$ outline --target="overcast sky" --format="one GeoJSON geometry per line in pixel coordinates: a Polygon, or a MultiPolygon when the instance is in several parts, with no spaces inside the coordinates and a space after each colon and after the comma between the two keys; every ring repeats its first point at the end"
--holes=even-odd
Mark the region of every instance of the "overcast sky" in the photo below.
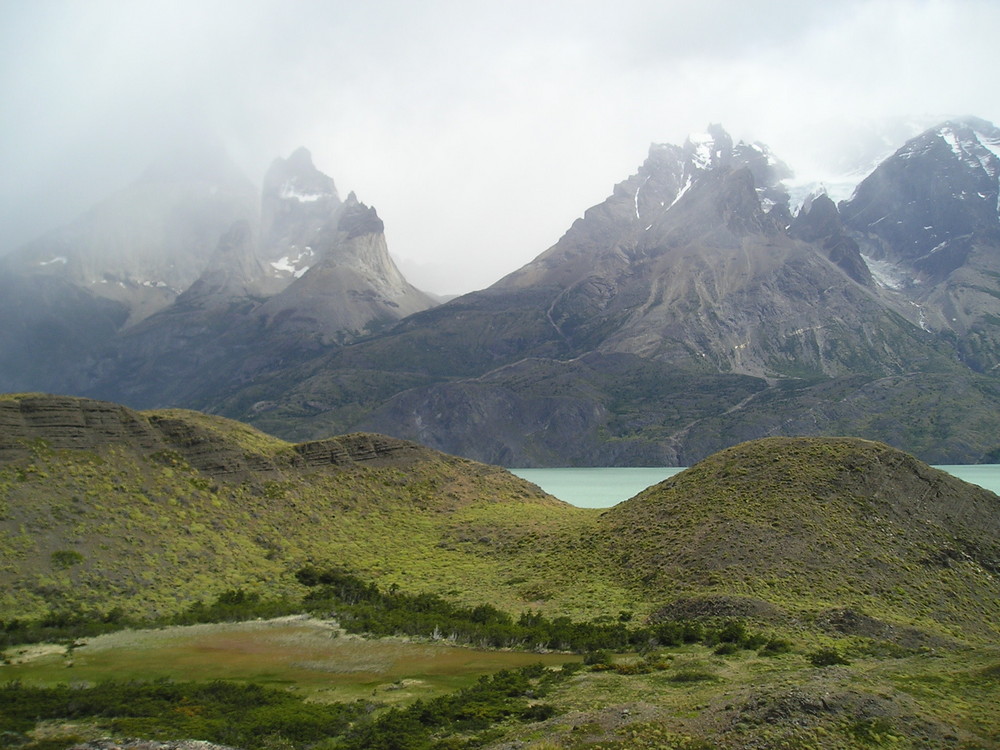
{"type": "Polygon", "coordinates": [[[7,250],[70,218],[133,179],[180,133],[217,132],[249,177],[258,184],[271,160],[305,145],[319,169],[333,177],[342,196],[352,189],[384,219],[390,251],[414,284],[438,293],[458,293],[486,286],[551,246],[586,208],[602,200],[643,162],[650,142],[677,142],[719,121],[734,137],[764,141],[803,175],[834,171],[833,156],[883,118],[926,122],[928,117],[973,114],[999,122],[1000,4],[994,0],[791,0],[615,0],[378,1],[212,0],[0,0],[0,250],[7,250]]]}

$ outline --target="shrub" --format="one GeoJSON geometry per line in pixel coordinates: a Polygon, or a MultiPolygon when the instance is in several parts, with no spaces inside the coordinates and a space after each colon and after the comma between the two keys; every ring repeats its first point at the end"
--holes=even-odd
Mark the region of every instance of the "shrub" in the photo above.
{"type": "Polygon", "coordinates": [[[813,652],[808,656],[809,660],[814,667],[824,667],[838,665],[847,665],[851,662],[843,656],[838,650],[832,647],[825,647],[813,652]]]}
{"type": "Polygon", "coordinates": [[[50,555],[50,559],[53,567],[63,570],[67,569],[82,562],[84,558],[82,554],[73,550],[57,550],[50,555]]]}
{"type": "Polygon", "coordinates": [[[698,667],[689,667],[678,670],[668,676],[668,680],[677,683],[681,683],[705,681],[714,680],[717,676],[709,670],[698,667]]]}
{"type": "Polygon", "coordinates": [[[758,653],[763,656],[771,656],[785,653],[789,653],[792,649],[792,645],[790,641],[778,638],[772,638],[760,648],[758,653]]]}
{"type": "Polygon", "coordinates": [[[612,657],[607,651],[598,649],[590,651],[584,655],[583,663],[590,666],[597,665],[610,665],[612,662],[612,657]]]}

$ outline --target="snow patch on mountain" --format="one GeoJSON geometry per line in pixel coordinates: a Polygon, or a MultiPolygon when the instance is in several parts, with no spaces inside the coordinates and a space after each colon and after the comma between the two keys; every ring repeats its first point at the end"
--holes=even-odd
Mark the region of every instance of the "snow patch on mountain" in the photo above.
{"type": "Polygon", "coordinates": [[[936,133],[950,148],[954,155],[964,163],[973,168],[979,167],[991,177],[996,177],[1000,171],[1000,139],[988,135],[976,129],[965,132],[972,136],[964,136],[950,123],[946,123],[936,133]]]}
{"type": "Polygon", "coordinates": [[[668,208],[670,208],[674,206],[692,186],[693,180],[689,174],[684,184],[680,189],[668,208]]]}
{"type": "Polygon", "coordinates": [[[898,266],[888,261],[875,259],[864,254],[860,254],[867,266],[875,282],[880,286],[894,290],[899,290],[915,282],[898,266]]]}
{"type": "Polygon", "coordinates": [[[300,191],[295,184],[294,180],[288,180],[281,185],[280,198],[287,200],[294,200],[300,202],[315,202],[319,200],[332,197],[331,193],[323,192],[308,192],[300,191]]]}
{"type": "MultiPolygon", "coordinates": [[[[315,255],[311,247],[308,246],[298,253],[286,255],[279,259],[270,263],[271,267],[280,274],[287,274],[299,279],[312,267],[304,262],[315,255]]],[[[296,250],[295,246],[292,246],[291,250],[296,250]]]]}
{"type": "Polygon", "coordinates": [[[693,148],[692,161],[693,166],[698,169],[707,170],[712,166],[715,148],[715,139],[711,134],[705,133],[691,134],[688,140],[693,148]]]}

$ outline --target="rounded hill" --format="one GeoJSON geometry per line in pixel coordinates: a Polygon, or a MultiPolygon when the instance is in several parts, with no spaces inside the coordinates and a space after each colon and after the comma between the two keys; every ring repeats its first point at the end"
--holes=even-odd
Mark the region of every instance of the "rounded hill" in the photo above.
{"type": "Polygon", "coordinates": [[[1000,615],[1000,497],[962,481],[884,444],[851,438],[770,438],[745,443],[718,453],[606,512],[601,518],[609,548],[637,585],[656,589],[670,600],[709,593],[772,602],[783,609],[822,617],[849,608],[893,623],[943,633],[997,636],[1000,615]]]}

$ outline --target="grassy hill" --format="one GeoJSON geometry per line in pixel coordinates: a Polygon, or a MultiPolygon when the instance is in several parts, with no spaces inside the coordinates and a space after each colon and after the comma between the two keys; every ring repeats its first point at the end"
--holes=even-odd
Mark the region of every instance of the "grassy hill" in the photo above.
{"type": "Polygon", "coordinates": [[[627,607],[629,595],[588,549],[571,549],[596,512],[570,507],[505,471],[381,436],[357,434],[293,446],[233,421],[185,411],[135,412],[117,405],[72,398],[31,395],[4,398],[0,408],[0,619],[68,608],[100,613],[117,608],[136,616],[164,615],[237,586],[274,596],[298,589],[293,572],[307,563],[342,566],[388,584],[452,594],[463,600],[490,601],[512,609],[531,606],[589,616],[608,606],[627,607]],[[489,553],[497,534],[519,534],[517,553],[501,557],[489,553]]]}
{"type": "MultiPolygon", "coordinates": [[[[883,444],[848,438],[772,438],[743,444],[720,452],[608,511],[598,523],[609,542],[608,553],[636,586],[676,597],[718,595],[765,602],[799,616],[830,617],[841,608],[856,608],[875,618],[953,636],[996,639],[1000,633],[1000,499],[994,493],[968,484],[883,444]]],[[[754,608],[747,600],[738,606],[754,608]]]]}
{"type": "MultiPolygon", "coordinates": [[[[386,591],[434,593],[466,606],[490,603],[516,617],[525,612],[655,630],[672,623],[740,621],[753,639],[668,645],[653,638],[638,652],[552,682],[533,673],[518,694],[521,707],[478,735],[439,727],[427,736],[454,746],[599,748],[984,748],[1000,746],[995,706],[1000,697],[1000,542],[1000,499],[879,443],[855,439],[766,439],[730,448],[606,511],[573,508],[504,471],[381,435],[357,434],[293,445],[226,419],[179,410],[136,412],[110,403],[35,394],[0,397],[0,621],[71,611],[99,618],[115,609],[138,618],[173,614],[237,589],[268,599],[305,594],[302,566],[346,570],[386,591]],[[534,709],[542,681],[547,685],[544,708],[534,709]]],[[[0,672],[39,685],[76,673],[81,686],[158,658],[154,652],[124,648],[101,651],[82,643],[37,662],[16,655],[0,672]]],[[[373,723],[364,732],[390,731],[387,722],[424,721],[433,711],[408,702],[445,688],[416,687],[404,666],[382,673],[372,666],[373,723]]],[[[340,695],[344,678],[319,650],[285,668],[267,660],[266,673],[278,688],[308,679],[305,695],[340,695]]],[[[160,726],[94,719],[86,737],[160,726]]],[[[233,660],[233,654],[189,643],[202,673],[207,659],[233,660]]],[[[453,707],[477,695],[467,676],[450,683],[474,692],[439,697],[453,707]]],[[[156,673],[170,675],[180,662],[165,651],[156,673]]],[[[362,641],[350,641],[360,663],[374,663],[362,641]]],[[[265,641],[255,642],[263,660],[271,653],[265,641]]],[[[369,682],[349,689],[367,697],[369,682]]]]}

